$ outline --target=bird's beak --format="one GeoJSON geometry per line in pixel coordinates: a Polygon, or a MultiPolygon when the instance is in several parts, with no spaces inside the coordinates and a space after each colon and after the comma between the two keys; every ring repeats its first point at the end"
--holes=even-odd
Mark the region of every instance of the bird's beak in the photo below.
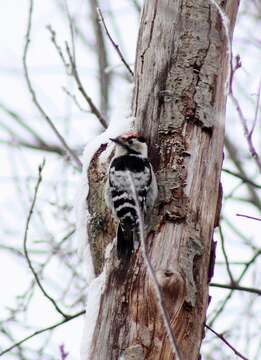
{"type": "Polygon", "coordinates": [[[124,147],[125,146],[119,138],[119,137],[115,138],[110,138],[111,141],[115,143],[124,147]]]}

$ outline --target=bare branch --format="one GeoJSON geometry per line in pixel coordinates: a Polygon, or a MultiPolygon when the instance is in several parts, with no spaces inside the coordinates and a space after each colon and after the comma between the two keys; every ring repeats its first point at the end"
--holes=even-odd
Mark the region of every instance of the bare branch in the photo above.
{"type": "MultiPolygon", "coordinates": [[[[5,335],[9,340],[9,341],[13,343],[14,342],[15,342],[13,335],[1,324],[1,333],[5,335]]],[[[19,360],[27,360],[24,355],[23,351],[25,350],[21,348],[23,347],[17,346],[17,350],[18,354],[17,355],[19,356],[19,360]]]]}
{"type": "Polygon", "coordinates": [[[223,335],[218,333],[209,326],[206,324],[205,323],[205,327],[213,333],[225,343],[237,356],[244,360],[249,360],[234,348],[236,347],[234,347],[225,339],[223,335]]]}
{"type": "Polygon", "coordinates": [[[82,163],[81,162],[77,156],[70,148],[63,137],[59,132],[48,115],[47,115],[38,101],[35,91],[33,88],[30,78],[27,63],[27,58],[30,41],[31,25],[32,21],[33,5],[33,0],[30,0],[30,3],[28,19],[26,35],[26,39],[23,56],[23,64],[25,77],[27,85],[32,97],[33,102],[48,124],[54,132],[62,144],[65,149],[75,162],[77,166],[77,167],[81,168],[82,167],[82,163]]]}
{"type": "Polygon", "coordinates": [[[16,147],[17,146],[25,147],[26,148],[36,150],[49,152],[56,153],[56,154],[64,156],[66,154],[63,148],[60,147],[55,145],[49,144],[41,145],[37,144],[33,144],[25,141],[18,138],[13,139],[15,140],[1,140],[0,138],[0,143],[3,144],[10,146],[16,147]]]}
{"type": "Polygon", "coordinates": [[[249,151],[251,155],[255,161],[258,167],[260,172],[261,172],[261,161],[259,157],[252,141],[252,136],[249,136],[250,134],[248,129],[247,122],[246,118],[245,118],[239,102],[233,93],[232,91],[230,94],[230,96],[234,105],[236,109],[242,124],[247,141],[249,149],[249,151]]]}
{"type": "Polygon", "coordinates": [[[254,182],[248,178],[243,175],[239,173],[237,173],[231,170],[223,168],[222,171],[228,174],[238,178],[242,180],[245,183],[247,183],[251,185],[256,188],[261,189],[261,185],[258,184],[254,182]]]}
{"type": "Polygon", "coordinates": [[[261,221],[261,218],[257,218],[252,216],[241,214],[236,214],[236,216],[243,217],[254,220],[259,221],[261,221]]]}
{"type": "Polygon", "coordinates": [[[92,100],[86,92],[83,86],[78,73],[75,62],[74,63],[73,57],[71,53],[70,49],[67,43],[66,44],[66,50],[69,57],[70,62],[72,71],[72,74],[78,86],[78,89],[88,104],[91,110],[91,111],[97,118],[100,122],[102,126],[106,129],[107,128],[107,124],[106,121],[101,114],[96,106],[93,102],[92,100]]]}
{"type": "Polygon", "coordinates": [[[42,333],[53,330],[54,329],[61,325],[66,323],[84,314],[85,314],[85,310],[82,310],[66,318],[64,318],[60,321],[52,325],[41,329],[36,331],[24,338],[20,340],[8,348],[0,352],[0,357],[5,354],[17,347],[23,343],[42,333]]]}
{"type": "Polygon", "coordinates": [[[70,31],[71,40],[72,56],[74,62],[76,65],[76,54],[75,45],[74,30],[74,26],[72,17],[70,13],[68,4],[67,0],[64,0],[66,14],[68,19],[70,31]]]}
{"type": "Polygon", "coordinates": [[[232,92],[232,88],[233,84],[234,76],[237,70],[241,68],[242,65],[241,60],[239,55],[237,54],[235,58],[235,66],[233,66],[233,58],[231,54],[231,65],[230,63],[231,72],[230,81],[229,90],[230,94],[232,92]]]}
{"type": "Polygon", "coordinates": [[[68,354],[65,350],[65,347],[63,343],[61,346],[59,346],[61,358],[61,360],[65,360],[69,354],[69,352],[68,354]]]}
{"type": "MultiPolygon", "coordinates": [[[[249,268],[256,260],[261,254],[261,250],[258,250],[248,262],[246,263],[244,268],[240,275],[236,281],[237,286],[239,286],[240,281],[241,281],[247,272],[249,268]]],[[[234,292],[234,289],[231,289],[231,290],[224,300],[220,307],[218,309],[213,317],[209,323],[211,327],[215,321],[222,312],[224,309],[227,303],[230,299],[232,296],[234,292]]]]}
{"type": "Polygon", "coordinates": [[[66,153],[64,149],[58,145],[50,144],[44,141],[30,126],[26,124],[26,120],[23,120],[18,114],[7,108],[4,105],[0,104],[0,108],[1,108],[13,118],[17,123],[31,134],[34,138],[36,142],[32,143],[25,140],[15,132],[9,126],[4,123],[0,122],[0,126],[11,136],[11,140],[0,139],[0,144],[2,144],[15,147],[19,146],[35,150],[51,152],[64,156],[66,153]]]}
{"type": "Polygon", "coordinates": [[[120,48],[119,50],[119,45],[116,44],[112,38],[105,23],[104,18],[100,9],[98,7],[97,9],[97,13],[98,11],[99,18],[104,27],[106,33],[111,43],[118,54],[121,60],[125,66],[132,77],[134,76],[134,74],[130,67],[124,58],[123,53],[122,55],[120,48]]]}
{"type": "Polygon", "coordinates": [[[30,259],[27,248],[27,238],[30,222],[34,209],[40,184],[42,180],[42,171],[45,164],[44,160],[43,163],[39,166],[38,179],[35,187],[33,199],[29,212],[26,222],[23,244],[24,254],[29,267],[33,275],[38,286],[45,297],[52,303],[55,308],[64,318],[68,318],[69,315],[65,314],[60,308],[57,304],[55,300],[49,295],[43,287],[35,270],[30,259]]]}
{"type": "MultiPolygon", "coordinates": [[[[77,35],[77,37],[87,49],[88,51],[95,52],[96,50],[94,45],[90,42],[88,42],[86,35],[78,25],[77,22],[74,21],[73,25],[75,34],[77,35]]],[[[63,5],[62,1],[57,1],[55,2],[61,12],[66,15],[66,10],[64,6],[63,5]]]]}
{"type": "Polygon", "coordinates": [[[22,119],[22,117],[17,113],[13,110],[10,109],[5,105],[1,103],[0,104],[0,108],[14,120],[24,129],[33,136],[38,143],[42,145],[46,145],[46,143],[38,133],[32,128],[28,125],[27,120],[22,119]]]}
{"type": "Polygon", "coordinates": [[[211,283],[210,286],[226,289],[236,290],[248,292],[253,293],[259,295],[261,295],[261,289],[247,287],[243,287],[236,284],[228,284],[211,283]]]}
{"type": "Polygon", "coordinates": [[[56,49],[59,56],[62,61],[63,64],[67,72],[68,70],[69,72],[69,66],[70,68],[69,62],[68,64],[63,53],[62,49],[59,45],[56,38],[56,33],[51,26],[52,25],[49,25],[46,27],[49,32],[50,32],[51,36],[51,40],[53,44],[56,49]]]}
{"type": "Polygon", "coordinates": [[[144,222],[142,213],[140,207],[137,194],[132,176],[128,170],[128,174],[131,191],[133,195],[135,203],[137,213],[139,221],[138,220],[139,226],[139,237],[141,245],[142,253],[145,263],[155,291],[157,299],[157,303],[159,306],[161,314],[167,334],[169,338],[173,352],[177,360],[182,360],[181,355],[174,335],[172,331],[168,314],[163,303],[163,298],[162,294],[161,289],[150,261],[148,257],[145,243],[144,230],[144,222]]]}
{"type": "MultiPolygon", "coordinates": [[[[88,104],[92,113],[95,115],[103,127],[106,129],[107,125],[106,121],[90,97],[87,93],[83,86],[79,76],[76,64],[75,53],[74,36],[72,20],[69,13],[69,9],[67,7],[66,13],[68,17],[70,25],[71,33],[71,38],[73,49],[71,54],[71,52],[68,44],[66,42],[66,49],[69,59],[69,65],[67,62],[64,55],[62,50],[57,41],[56,37],[56,33],[49,24],[47,28],[50,32],[51,36],[51,40],[53,43],[58,53],[67,72],[71,74],[74,78],[78,87],[78,89],[88,104]],[[71,66],[71,70],[69,70],[70,68],[71,66]]],[[[83,111],[78,102],[76,98],[67,91],[69,90],[64,90],[73,100],[79,108],[83,111]]]]}
{"type": "Polygon", "coordinates": [[[247,123],[247,119],[245,117],[242,109],[239,102],[235,96],[233,90],[233,80],[235,72],[241,67],[240,57],[236,55],[236,62],[234,67],[231,59],[231,71],[230,90],[229,94],[239,116],[239,118],[243,127],[244,133],[247,140],[249,151],[251,155],[255,161],[258,167],[260,172],[261,172],[261,161],[254,146],[252,139],[253,132],[255,127],[258,112],[258,108],[260,99],[260,86],[259,88],[259,92],[257,101],[257,105],[256,109],[255,118],[251,131],[249,131],[247,123]]]}
{"type": "MultiPolygon", "coordinates": [[[[248,176],[245,170],[244,169],[238,153],[238,149],[226,135],[225,140],[225,146],[228,152],[231,159],[235,165],[240,174],[243,178],[248,178],[248,176]]],[[[252,186],[250,186],[249,182],[246,182],[247,187],[249,193],[251,197],[251,201],[260,211],[261,209],[261,202],[259,197],[255,191],[252,186]]]]}
{"type": "Polygon", "coordinates": [[[111,74],[105,70],[108,68],[108,56],[106,50],[103,32],[101,28],[101,25],[97,14],[98,0],[90,0],[91,16],[91,21],[92,21],[95,34],[95,43],[97,51],[96,53],[97,59],[99,66],[99,78],[100,106],[102,114],[107,114],[108,110],[109,89],[111,74]]]}
{"type": "MultiPolygon", "coordinates": [[[[96,116],[99,121],[104,128],[107,128],[107,124],[106,121],[90,97],[87,93],[83,86],[79,76],[75,61],[74,56],[71,52],[69,47],[67,43],[66,44],[66,49],[69,59],[70,63],[68,64],[63,53],[61,48],[58,43],[56,37],[56,33],[52,28],[50,25],[46,27],[50,31],[51,35],[51,39],[58,53],[67,72],[71,74],[74,78],[78,87],[78,89],[88,104],[92,113],[96,116]],[[69,69],[71,66],[71,72],[69,69]]],[[[67,95],[69,95],[80,109],[84,111],[80,106],[75,96],[71,95],[68,91],[63,88],[67,95]]]]}
{"type": "Polygon", "coordinates": [[[36,143],[31,143],[25,140],[15,133],[10,127],[5,124],[0,122],[0,127],[1,127],[10,135],[11,139],[0,139],[0,144],[2,144],[13,147],[22,147],[35,150],[50,152],[55,153],[62,156],[65,156],[66,154],[65,150],[61,147],[57,145],[51,144],[49,144],[45,142],[36,141],[36,143]]]}
{"type": "MultiPolygon", "coordinates": [[[[231,39],[229,27],[229,20],[227,16],[216,0],[209,0],[217,9],[220,15],[222,23],[224,29],[227,42],[228,63],[227,84],[226,88],[230,89],[229,90],[229,94],[234,105],[237,111],[242,124],[247,141],[250,153],[254,159],[261,173],[261,161],[259,157],[252,141],[252,133],[248,131],[247,121],[240,106],[239,102],[235,96],[233,92],[233,81],[234,75],[237,69],[241,67],[240,57],[238,55],[236,58],[236,63],[234,68],[233,65],[233,57],[231,39]]],[[[253,130],[255,126],[255,122],[254,121],[253,130]]],[[[258,98],[258,104],[259,102],[259,96],[258,98]]]]}
{"type": "Polygon", "coordinates": [[[224,238],[221,226],[219,226],[219,230],[221,241],[221,245],[223,254],[225,259],[226,267],[230,280],[231,284],[233,284],[235,283],[230,267],[228,258],[225,248],[224,242],[224,238]]]}
{"type": "Polygon", "coordinates": [[[254,121],[251,129],[248,136],[249,136],[249,137],[251,141],[252,137],[254,130],[255,129],[258,117],[260,101],[261,89],[261,80],[259,83],[257,97],[255,113],[254,121]]]}
{"type": "Polygon", "coordinates": [[[130,2],[131,2],[138,13],[139,15],[141,11],[141,7],[137,0],[130,0],[130,2]]]}
{"type": "Polygon", "coordinates": [[[85,113],[89,113],[91,112],[87,110],[82,108],[77,99],[76,95],[72,94],[67,88],[63,87],[62,86],[63,91],[67,94],[66,95],[70,97],[78,108],[79,110],[85,113]]]}

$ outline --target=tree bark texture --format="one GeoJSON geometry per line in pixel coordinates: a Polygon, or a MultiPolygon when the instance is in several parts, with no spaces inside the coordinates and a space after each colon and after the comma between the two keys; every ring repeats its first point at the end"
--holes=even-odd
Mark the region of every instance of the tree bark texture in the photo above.
{"type": "MultiPolygon", "coordinates": [[[[223,155],[225,105],[226,101],[225,88],[227,69],[227,45],[221,18],[216,8],[207,0],[146,0],[143,9],[138,40],[135,71],[135,87],[132,107],[137,129],[148,139],[151,159],[157,175],[160,195],[153,219],[153,225],[147,235],[146,244],[151,261],[163,293],[164,301],[183,360],[198,360],[200,347],[204,332],[204,324],[208,302],[208,284],[213,265],[211,254],[213,230],[218,221],[220,206],[220,177],[223,155]]],[[[168,340],[151,282],[140,249],[133,254],[129,264],[124,267],[117,260],[114,249],[106,264],[106,281],[93,338],[90,359],[118,359],[121,355],[124,360],[137,359],[166,360],[175,359],[168,340]]],[[[104,249],[112,240],[115,234],[115,227],[103,201],[103,189],[108,163],[101,161],[101,154],[106,149],[104,144],[93,158],[89,171],[90,190],[88,200],[91,218],[88,230],[96,273],[100,273],[104,265],[104,249]]],[[[232,37],[239,0],[219,2],[230,20],[230,33],[232,37]]]]}

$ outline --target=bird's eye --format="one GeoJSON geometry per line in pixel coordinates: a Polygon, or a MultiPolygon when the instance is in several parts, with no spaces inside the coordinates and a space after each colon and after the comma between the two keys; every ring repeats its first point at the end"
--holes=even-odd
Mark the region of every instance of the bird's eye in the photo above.
{"type": "Polygon", "coordinates": [[[145,138],[142,136],[141,136],[137,138],[138,141],[144,143],[145,142],[145,138]]]}

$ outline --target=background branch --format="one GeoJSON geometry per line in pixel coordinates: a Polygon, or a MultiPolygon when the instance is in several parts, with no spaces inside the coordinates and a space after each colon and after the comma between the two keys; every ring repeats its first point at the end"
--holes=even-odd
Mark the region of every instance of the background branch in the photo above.
{"type": "Polygon", "coordinates": [[[60,326],[61,325],[66,323],[84,314],[85,314],[85,310],[82,310],[68,317],[64,318],[60,321],[54,324],[36,331],[20,340],[11,346],[0,352],[0,356],[1,356],[9,352],[15,348],[28,341],[36,336],[45,332],[50,331],[60,326]]]}
{"type": "Polygon", "coordinates": [[[90,97],[85,90],[80,79],[78,72],[71,53],[68,45],[66,42],[66,49],[70,62],[72,72],[72,76],[73,76],[78,86],[78,89],[88,104],[92,113],[96,116],[102,126],[106,129],[107,125],[106,121],[90,97]]]}
{"type": "Polygon", "coordinates": [[[231,345],[224,337],[224,336],[218,333],[209,326],[210,325],[205,324],[205,327],[213,333],[225,343],[237,356],[244,360],[249,360],[239,352],[236,349],[236,348],[231,345]]]}
{"type": "Polygon", "coordinates": [[[90,0],[91,18],[92,23],[95,35],[95,42],[97,51],[96,53],[96,57],[98,61],[99,70],[99,85],[100,101],[100,105],[101,113],[108,116],[109,94],[109,90],[111,79],[111,74],[108,72],[106,70],[109,64],[108,61],[108,57],[105,45],[104,37],[98,17],[97,13],[97,9],[99,5],[97,0],[90,0]]]}
{"type": "Polygon", "coordinates": [[[35,188],[33,199],[29,212],[26,222],[23,244],[24,254],[29,267],[33,275],[38,286],[42,292],[45,297],[51,302],[59,314],[60,313],[64,318],[68,318],[70,316],[63,312],[57,304],[55,300],[48,294],[42,285],[30,259],[27,248],[27,238],[30,222],[34,209],[40,184],[42,180],[42,171],[44,167],[45,163],[45,161],[43,161],[42,165],[39,166],[38,173],[38,177],[37,182],[35,188]]]}
{"type": "MultiPolygon", "coordinates": [[[[240,175],[244,178],[248,178],[248,176],[244,168],[239,156],[238,149],[232,142],[228,136],[226,136],[225,139],[225,147],[228,152],[230,157],[237,169],[240,175]]],[[[246,182],[247,188],[251,198],[250,199],[253,205],[255,205],[261,212],[261,205],[260,198],[253,187],[249,182],[246,182]]]]}
{"type": "Polygon", "coordinates": [[[221,288],[235,290],[243,291],[253,293],[259,295],[261,295],[261,289],[245,287],[237,285],[238,284],[226,284],[210,283],[210,286],[221,288]]]}
{"type": "Polygon", "coordinates": [[[233,171],[229,169],[223,168],[222,171],[228,174],[238,178],[242,180],[245,183],[247,183],[252,186],[258,189],[261,189],[261,185],[258,184],[254,182],[250,179],[246,177],[245,177],[241,174],[233,171]]]}
{"type": "Polygon", "coordinates": [[[124,57],[119,47],[114,41],[111,36],[106,25],[104,18],[100,9],[98,7],[97,9],[97,13],[98,11],[99,18],[104,27],[106,33],[111,43],[118,54],[121,60],[125,66],[132,77],[134,76],[134,74],[124,57]]]}
{"type": "Polygon", "coordinates": [[[223,232],[222,231],[221,224],[219,227],[219,232],[221,240],[221,244],[222,250],[225,260],[225,261],[227,272],[229,276],[231,284],[234,284],[234,279],[230,268],[229,261],[225,248],[223,232]]]}
{"type": "Polygon", "coordinates": [[[259,221],[261,221],[261,218],[259,218],[247,215],[241,214],[236,214],[236,216],[242,217],[254,220],[259,221]]]}
{"type": "Polygon", "coordinates": [[[38,101],[30,79],[29,74],[27,63],[27,58],[30,41],[31,26],[32,22],[33,6],[33,0],[30,0],[30,4],[29,11],[28,20],[27,24],[26,39],[23,56],[23,64],[26,82],[29,90],[31,94],[33,102],[37,108],[58,138],[62,144],[66,151],[75,162],[77,166],[77,167],[81,169],[82,165],[80,160],[67,144],[65,140],[51,120],[50,118],[45,112],[38,101]]]}

